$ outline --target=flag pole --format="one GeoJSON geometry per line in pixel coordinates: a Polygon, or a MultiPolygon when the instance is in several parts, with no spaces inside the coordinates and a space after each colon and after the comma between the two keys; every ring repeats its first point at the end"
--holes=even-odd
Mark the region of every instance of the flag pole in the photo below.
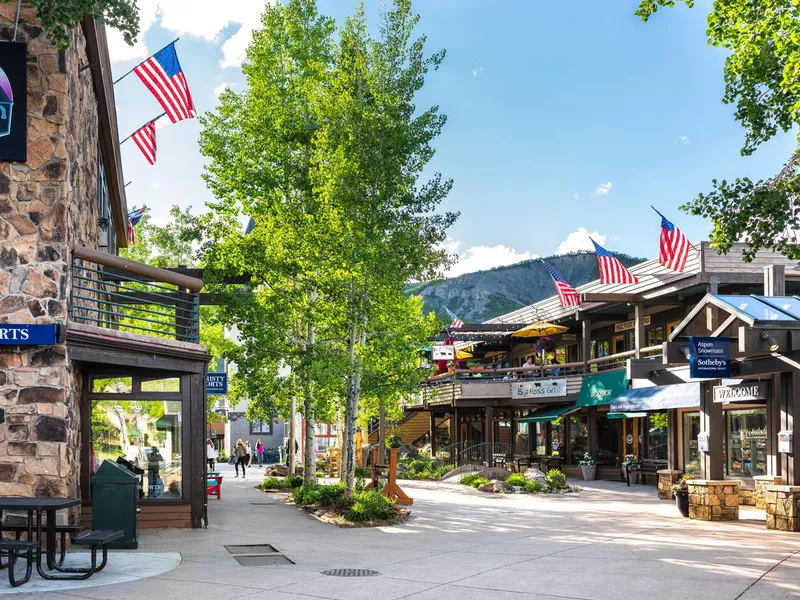
{"type": "Polygon", "coordinates": [[[144,127],[158,120],[162,117],[166,115],[166,112],[161,113],[161,114],[145,123],[139,128],[120,142],[120,146],[126,141],[130,139],[135,133],[144,127]]]}
{"type": "MultiPolygon", "coordinates": [[[[689,246],[693,249],[699,251],[700,247],[700,241],[697,246],[689,242],[689,246]]],[[[653,210],[663,219],[665,219],[665,217],[652,205],[650,205],[653,210]]]]}
{"type": "Polygon", "coordinates": [[[169,46],[174,44],[180,40],[180,38],[176,38],[175,40],[161,48],[143,60],[127,72],[120,77],[113,81],[112,85],[114,85],[124,78],[130,74],[139,66],[154,56],[159,52],[169,46]]]}

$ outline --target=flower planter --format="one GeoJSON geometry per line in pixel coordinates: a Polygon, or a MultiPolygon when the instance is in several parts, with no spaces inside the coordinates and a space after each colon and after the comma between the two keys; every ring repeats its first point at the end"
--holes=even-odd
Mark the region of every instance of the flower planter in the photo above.
{"type": "Polygon", "coordinates": [[[677,506],[679,511],[682,516],[688,518],[689,514],[689,495],[687,490],[683,492],[675,492],[674,494],[676,501],[677,506]]]}
{"type": "Polygon", "coordinates": [[[596,475],[597,465],[580,465],[581,470],[583,477],[584,481],[591,481],[596,479],[596,475]]]}

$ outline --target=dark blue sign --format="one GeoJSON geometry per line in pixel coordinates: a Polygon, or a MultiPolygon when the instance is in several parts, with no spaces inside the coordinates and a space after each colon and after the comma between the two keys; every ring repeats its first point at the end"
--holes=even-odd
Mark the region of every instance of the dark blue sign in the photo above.
{"type": "Polygon", "coordinates": [[[729,338],[707,337],[689,337],[690,349],[690,378],[729,378],[731,374],[731,344],[729,338]]]}
{"type": "Polygon", "coordinates": [[[207,373],[207,394],[212,395],[225,395],[228,391],[228,381],[226,373],[207,373]]]}
{"type": "Polygon", "coordinates": [[[55,345],[57,337],[57,326],[54,324],[42,324],[38,325],[28,324],[0,324],[0,345],[26,346],[35,345],[55,345]]]}

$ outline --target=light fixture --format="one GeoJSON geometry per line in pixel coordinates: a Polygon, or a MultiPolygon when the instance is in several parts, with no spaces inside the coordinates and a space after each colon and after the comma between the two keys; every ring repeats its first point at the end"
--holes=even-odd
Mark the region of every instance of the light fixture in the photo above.
{"type": "Polygon", "coordinates": [[[681,350],[682,353],[686,359],[686,360],[690,360],[690,348],[688,347],[682,347],[681,350]]]}
{"type": "Polygon", "coordinates": [[[769,346],[769,350],[772,352],[777,352],[780,347],[776,339],[772,336],[766,331],[762,331],[760,335],[761,341],[767,342],[769,346]]]}

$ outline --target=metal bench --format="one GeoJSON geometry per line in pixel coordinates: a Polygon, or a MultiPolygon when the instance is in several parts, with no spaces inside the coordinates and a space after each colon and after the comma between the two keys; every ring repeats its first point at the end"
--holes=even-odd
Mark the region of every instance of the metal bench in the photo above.
{"type": "Polygon", "coordinates": [[[630,477],[632,473],[638,474],[640,484],[645,483],[648,475],[657,475],[657,471],[663,469],[667,469],[667,461],[658,459],[652,459],[644,458],[637,462],[627,463],[623,467],[627,486],[630,486],[630,477]]]}
{"type": "Polygon", "coordinates": [[[34,553],[39,543],[32,541],[8,540],[0,540],[0,550],[6,552],[8,556],[8,561],[7,565],[0,564],[0,568],[8,568],[8,572],[9,582],[12,587],[17,587],[29,581],[34,563],[34,553]],[[15,564],[21,553],[25,553],[26,563],[26,573],[23,579],[17,580],[14,573],[15,564]]]}
{"type": "MultiPolygon", "coordinates": [[[[66,537],[68,533],[71,538],[85,530],[84,526],[74,525],[56,525],[56,534],[60,534],[60,553],[58,562],[58,566],[63,565],[66,553],[66,537]]],[[[4,532],[9,532],[14,533],[17,541],[21,540],[22,534],[27,534],[29,530],[28,525],[2,525],[0,528],[0,535],[4,532]]],[[[37,530],[35,523],[32,530],[35,534],[37,530]]],[[[43,523],[43,528],[47,527],[43,523]]]]}
{"type": "Polygon", "coordinates": [[[78,546],[88,546],[91,551],[91,565],[89,570],[81,569],[62,569],[67,572],[80,573],[86,574],[82,579],[87,579],[96,572],[102,571],[107,562],[107,547],[109,543],[123,537],[124,533],[122,530],[96,530],[74,537],[72,543],[78,546]],[[98,548],[102,548],[102,561],[98,567],[96,563],[96,552],[98,548]]]}

